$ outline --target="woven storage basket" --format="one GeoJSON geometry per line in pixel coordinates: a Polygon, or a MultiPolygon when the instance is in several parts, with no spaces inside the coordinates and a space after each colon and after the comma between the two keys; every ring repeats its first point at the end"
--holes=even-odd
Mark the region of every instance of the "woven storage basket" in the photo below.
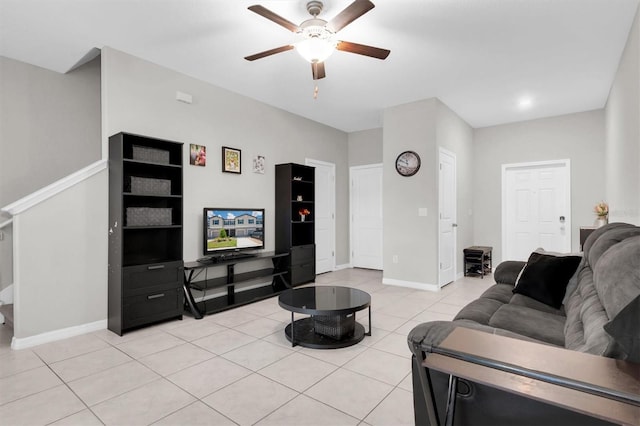
{"type": "Polygon", "coordinates": [[[126,226],[167,226],[172,225],[172,208],[158,208],[136,207],[130,207],[126,209],[126,226]]]}
{"type": "Polygon", "coordinates": [[[164,164],[170,164],[170,155],[169,151],[159,149],[133,145],[132,148],[133,151],[132,154],[134,160],[157,163],[164,164]]]}
{"type": "Polygon", "coordinates": [[[326,316],[313,316],[314,322],[314,329],[315,333],[327,336],[337,340],[353,334],[355,326],[355,314],[351,313],[346,315],[326,316]]]}
{"type": "Polygon", "coordinates": [[[133,176],[130,176],[128,182],[128,186],[125,191],[128,189],[132,194],[145,195],[171,195],[171,181],[166,179],[145,178],[133,176]]]}

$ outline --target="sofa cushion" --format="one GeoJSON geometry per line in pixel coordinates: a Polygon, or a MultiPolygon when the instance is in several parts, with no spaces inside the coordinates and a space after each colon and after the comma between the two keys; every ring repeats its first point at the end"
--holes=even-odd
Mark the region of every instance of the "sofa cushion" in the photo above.
{"type": "Polygon", "coordinates": [[[523,306],[532,309],[556,315],[565,316],[563,306],[559,309],[554,308],[546,304],[540,302],[527,296],[520,294],[514,294],[509,303],[515,306],[523,306]]]}
{"type": "Polygon", "coordinates": [[[464,319],[474,321],[478,323],[487,325],[494,314],[505,303],[494,299],[482,297],[471,302],[461,309],[455,317],[454,320],[464,319]]]}
{"type": "Polygon", "coordinates": [[[512,289],[513,291],[513,286],[508,284],[497,284],[488,288],[480,297],[481,298],[493,299],[502,303],[509,303],[509,302],[513,296],[512,289]]]}
{"type": "Polygon", "coordinates": [[[527,296],[557,309],[561,307],[569,280],[574,274],[581,259],[579,256],[556,256],[534,252],[530,256],[513,292],[527,296]]]}
{"type": "Polygon", "coordinates": [[[628,358],[640,359],[640,303],[638,299],[640,295],[640,235],[637,236],[630,237],[613,246],[602,255],[594,269],[594,278],[596,290],[608,317],[611,321],[605,325],[605,330],[625,352],[628,358]]]}
{"type": "Polygon", "coordinates": [[[560,315],[556,315],[525,307],[506,304],[498,309],[489,322],[490,326],[510,331],[519,334],[531,337],[531,338],[564,347],[564,329],[565,317],[560,315]]]}

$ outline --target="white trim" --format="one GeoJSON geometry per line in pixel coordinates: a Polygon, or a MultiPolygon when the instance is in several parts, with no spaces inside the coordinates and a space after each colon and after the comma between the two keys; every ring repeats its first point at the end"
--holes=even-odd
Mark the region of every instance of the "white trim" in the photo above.
{"type": "Polygon", "coordinates": [[[13,222],[13,219],[11,218],[6,221],[1,223],[0,225],[0,229],[4,228],[5,227],[13,222]]]}
{"type": "Polygon", "coordinates": [[[441,291],[437,284],[433,284],[416,282],[400,280],[388,278],[383,278],[382,283],[387,285],[403,287],[411,288],[428,291],[435,292],[441,291]]]}
{"type": "Polygon", "coordinates": [[[61,192],[77,184],[106,169],[108,165],[108,160],[100,160],[67,176],[26,196],[7,206],[3,207],[0,211],[7,213],[13,216],[23,212],[61,192]]]}
{"type": "Polygon", "coordinates": [[[15,350],[27,348],[76,336],[89,333],[107,328],[107,319],[105,319],[89,323],[43,333],[37,335],[21,338],[16,338],[15,335],[12,339],[11,348],[15,350]]]}
{"type": "MultiPolygon", "coordinates": [[[[506,227],[507,229],[506,218],[507,214],[506,209],[506,201],[507,197],[506,188],[506,175],[508,169],[553,166],[561,166],[566,168],[567,175],[566,188],[566,205],[567,209],[566,222],[566,228],[568,244],[568,252],[572,252],[572,216],[571,193],[572,184],[571,183],[571,159],[559,159],[557,160],[503,164],[501,172],[501,233],[501,251],[503,259],[506,253],[504,251],[507,244],[506,227]]],[[[494,266],[503,260],[493,258],[494,266]]]]}
{"type": "Polygon", "coordinates": [[[334,269],[334,271],[342,270],[344,269],[348,269],[352,268],[352,264],[351,263],[347,263],[347,264],[336,265],[334,269]]]}

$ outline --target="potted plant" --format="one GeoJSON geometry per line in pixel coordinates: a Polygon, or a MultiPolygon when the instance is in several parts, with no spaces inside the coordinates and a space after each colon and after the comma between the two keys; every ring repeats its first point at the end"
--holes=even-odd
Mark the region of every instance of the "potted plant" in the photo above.
{"type": "Polygon", "coordinates": [[[302,222],[304,222],[306,215],[309,215],[310,213],[310,211],[306,208],[300,208],[299,211],[300,217],[302,222]]]}
{"type": "Polygon", "coordinates": [[[600,202],[594,206],[594,211],[597,217],[595,224],[596,227],[600,227],[606,225],[608,222],[609,205],[605,202],[600,202]]]}

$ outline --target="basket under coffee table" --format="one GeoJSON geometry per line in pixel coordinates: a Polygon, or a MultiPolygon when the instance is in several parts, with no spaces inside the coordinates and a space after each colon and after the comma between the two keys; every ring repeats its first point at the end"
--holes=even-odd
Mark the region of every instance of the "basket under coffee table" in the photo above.
{"type": "Polygon", "coordinates": [[[319,286],[290,289],[280,294],[278,301],[280,306],[286,310],[291,311],[291,322],[285,329],[285,334],[287,338],[294,346],[298,345],[318,349],[332,349],[345,347],[353,345],[363,340],[365,335],[371,336],[371,298],[369,294],[361,290],[347,287],[333,286],[319,286]],[[366,309],[368,307],[369,325],[369,331],[365,332],[364,327],[356,321],[356,312],[366,309]],[[311,316],[306,318],[294,320],[294,312],[311,316]]]}

